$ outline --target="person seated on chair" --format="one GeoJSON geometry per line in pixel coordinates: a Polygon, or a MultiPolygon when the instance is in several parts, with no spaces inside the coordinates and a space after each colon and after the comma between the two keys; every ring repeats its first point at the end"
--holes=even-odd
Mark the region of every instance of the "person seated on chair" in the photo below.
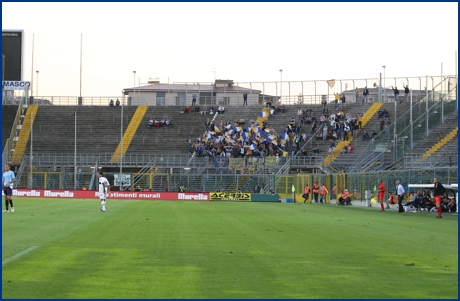
{"type": "Polygon", "coordinates": [[[373,132],[371,136],[372,139],[375,139],[377,135],[376,131],[374,129],[373,132]]]}
{"type": "Polygon", "coordinates": [[[314,149],[312,149],[314,154],[316,155],[319,154],[319,146],[317,144],[312,148],[314,149]]]}
{"type": "Polygon", "coordinates": [[[368,135],[367,131],[364,131],[362,138],[363,142],[365,140],[369,140],[370,138],[369,133],[368,135]]]}
{"type": "Polygon", "coordinates": [[[347,189],[344,189],[342,192],[341,197],[339,197],[339,200],[338,205],[350,205],[351,203],[351,199],[347,189]]]}
{"type": "Polygon", "coordinates": [[[350,143],[347,148],[347,152],[350,153],[354,150],[354,147],[350,144],[352,143],[350,143]]]}

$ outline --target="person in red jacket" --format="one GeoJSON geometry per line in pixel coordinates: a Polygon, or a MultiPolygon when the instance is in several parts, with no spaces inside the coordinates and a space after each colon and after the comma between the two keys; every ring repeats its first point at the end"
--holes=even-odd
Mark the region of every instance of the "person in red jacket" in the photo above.
{"type": "Polygon", "coordinates": [[[318,203],[319,186],[318,182],[317,181],[314,185],[313,183],[313,191],[315,202],[316,203],[318,203]]]}
{"type": "Polygon", "coordinates": [[[442,196],[445,192],[445,190],[442,184],[438,181],[438,177],[434,177],[434,185],[433,200],[436,206],[437,210],[437,217],[435,218],[442,218],[442,209],[441,204],[442,200],[442,196]]]}
{"type": "Polygon", "coordinates": [[[350,205],[351,203],[351,199],[347,189],[344,189],[342,192],[341,197],[339,199],[338,205],[350,205]]]}
{"type": "Polygon", "coordinates": [[[326,203],[326,194],[328,194],[329,193],[324,183],[323,183],[320,188],[320,203],[323,203],[323,199],[324,199],[324,203],[326,203]]]}
{"type": "Polygon", "coordinates": [[[305,204],[307,200],[308,200],[310,192],[310,188],[308,184],[307,184],[304,189],[304,193],[302,197],[304,198],[304,202],[305,204]]]}
{"type": "Polygon", "coordinates": [[[381,179],[379,179],[378,182],[378,199],[380,203],[382,213],[384,211],[385,211],[383,200],[384,200],[385,189],[386,189],[381,179]]]}

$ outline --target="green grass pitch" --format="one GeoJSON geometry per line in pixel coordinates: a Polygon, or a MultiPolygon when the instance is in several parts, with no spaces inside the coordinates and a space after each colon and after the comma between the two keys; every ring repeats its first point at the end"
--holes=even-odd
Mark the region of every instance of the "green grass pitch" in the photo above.
{"type": "Polygon", "coordinates": [[[162,201],[129,201],[107,200],[107,213],[100,212],[99,200],[77,199],[39,199],[13,198],[16,212],[2,213],[2,298],[9,298],[298,298],[458,298],[458,218],[452,214],[444,214],[444,219],[435,219],[435,213],[397,213],[395,209],[385,212],[372,208],[342,207],[330,205],[263,203],[162,201]]]}

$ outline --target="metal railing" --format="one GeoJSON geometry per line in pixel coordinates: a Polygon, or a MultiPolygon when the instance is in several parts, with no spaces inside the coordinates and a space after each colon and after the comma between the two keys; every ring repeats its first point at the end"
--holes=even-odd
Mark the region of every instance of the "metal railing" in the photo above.
{"type": "MultiPolygon", "coordinates": [[[[295,186],[296,194],[302,194],[304,182],[298,180],[306,177],[312,180],[321,179],[321,183],[325,178],[328,190],[332,192],[332,186],[337,185],[337,191],[346,188],[350,191],[355,191],[362,196],[367,189],[373,191],[378,179],[382,179],[389,192],[394,192],[395,180],[400,180],[407,190],[407,183],[423,184],[430,183],[435,175],[445,184],[458,183],[458,165],[449,168],[443,167],[418,168],[399,170],[386,170],[352,173],[321,174],[317,173],[307,174],[250,174],[226,174],[209,172],[197,174],[192,172],[184,173],[175,173],[154,175],[149,177],[149,181],[159,176],[165,182],[156,189],[167,189],[171,191],[176,190],[177,186],[184,185],[187,191],[203,191],[212,192],[218,189],[224,192],[233,192],[241,188],[244,192],[250,192],[256,183],[263,188],[266,194],[271,188],[276,193],[292,198],[292,185],[295,186]],[[333,179],[328,183],[327,178],[333,179]]],[[[78,190],[83,185],[89,187],[93,172],[76,172],[72,171],[56,172],[38,172],[34,171],[31,175],[30,188],[35,189],[73,189],[76,181],[78,190]]],[[[105,172],[104,174],[113,186],[116,172],[105,172]]],[[[26,171],[21,174],[17,173],[17,177],[27,176],[26,171]]],[[[130,190],[134,190],[134,185],[131,180],[130,190]]],[[[143,184],[151,186],[153,182],[143,184]]],[[[132,178],[135,173],[130,173],[132,178]]],[[[20,187],[26,187],[22,183],[20,187]]]]}
{"type": "MultiPolygon", "coordinates": [[[[220,88],[200,90],[201,86],[209,87],[215,83],[173,83],[187,86],[186,90],[175,90],[173,85],[165,96],[156,96],[152,99],[147,99],[147,96],[142,96],[142,90],[137,87],[129,91],[125,91],[125,95],[111,96],[87,96],[83,97],[73,96],[39,96],[33,97],[35,104],[44,105],[74,106],[78,105],[91,106],[108,106],[111,99],[118,100],[126,105],[143,105],[147,104],[160,106],[169,105],[184,106],[192,103],[192,94],[198,92],[197,105],[216,105],[223,104],[227,106],[238,106],[243,104],[243,92],[248,91],[249,104],[262,104],[266,101],[280,102],[286,105],[297,104],[320,104],[323,99],[329,102],[334,102],[334,93],[344,92],[348,103],[354,103],[356,98],[355,89],[359,88],[361,92],[358,101],[362,101],[362,89],[366,86],[371,90],[369,101],[374,102],[378,101],[391,102],[394,96],[391,86],[400,86],[400,98],[403,98],[404,90],[401,84],[407,84],[413,91],[413,101],[415,102],[423,98],[432,90],[439,86],[438,93],[443,97],[457,85],[455,75],[447,76],[430,76],[408,77],[353,79],[294,81],[270,82],[235,82],[233,87],[228,89],[220,88]]],[[[14,104],[16,100],[12,97],[3,99],[2,104],[14,104]]]]}
{"type": "Polygon", "coordinates": [[[436,153],[424,158],[422,154],[404,154],[404,169],[421,169],[425,168],[446,167],[458,167],[458,153],[454,153],[450,152],[449,153],[441,152],[440,153],[436,153]]]}

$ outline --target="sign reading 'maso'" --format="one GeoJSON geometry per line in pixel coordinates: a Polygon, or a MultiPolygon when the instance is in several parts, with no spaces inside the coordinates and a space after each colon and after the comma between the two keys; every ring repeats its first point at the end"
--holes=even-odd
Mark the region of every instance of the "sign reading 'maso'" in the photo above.
{"type": "MultiPolygon", "coordinates": [[[[114,191],[107,197],[110,199],[133,200],[175,200],[198,201],[209,201],[209,193],[202,192],[198,193],[187,192],[183,193],[173,192],[142,192],[120,191],[114,191]]],[[[96,191],[64,190],[53,190],[31,189],[13,189],[13,196],[20,197],[36,197],[59,198],[83,198],[94,199],[99,198],[99,193],[96,191]]]]}
{"type": "Polygon", "coordinates": [[[30,81],[4,81],[3,84],[3,89],[6,90],[19,90],[30,89],[30,81]]]}

